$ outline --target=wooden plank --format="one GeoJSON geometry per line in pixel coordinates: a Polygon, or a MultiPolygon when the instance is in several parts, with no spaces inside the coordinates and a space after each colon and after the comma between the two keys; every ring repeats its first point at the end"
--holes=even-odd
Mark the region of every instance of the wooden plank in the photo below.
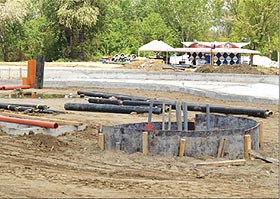
{"type": "Polygon", "coordinates": [[[105,138],[104,140],[105,137],[103,133],[99,133],[99,143],[98,141],[99,146],[102,151],[105,149],[105,138]]]}
{"type": "Polygon", "coordinates": [[[226,142],[226,140],[227,139],[224,138],[220,139],[220,141],[218,151],[217,158],[222,158],[224,155],[224,150],[226,142]]]}
{"type": "Polygon", "coordinates": [[[244,165],[246,161],[245,159],[238,159],[236,160],[229,160],[219,161],[207,162],[203,162],[195,163],[195,166],[227,166],[231,165],[235,166],[244,165]]]}
{"type": "Polygon", "coordinates": [[[142,145],[143,151],[142,151],[144,155],[147,155],[148,153],[148,132],[143,132],[142,137],[142,145]]]}
{"type": "Polygon", "coordinates": [[[250,150],[249,153],[251,156],[255,156],[254,157],[262,160],[269,163],[278,163],[280,162],[276,159],[271,158],[267,157],[264,156],[257,152],[253,150],[250,150]]]}
{"type": "Polygon", "coordinates": [[[250,156],[249,152],[251,149],[251,136],[249,135],[245,135],[244,138],[244,156],[246,160],[250,160],[250,156]]]}
{"type": "Polygon", "coordinates": [[[179,157],[183,157],[185,152],[185,144],[186,140],[185,139],[181,139],[180,142],[179,156],[179,157]]]}

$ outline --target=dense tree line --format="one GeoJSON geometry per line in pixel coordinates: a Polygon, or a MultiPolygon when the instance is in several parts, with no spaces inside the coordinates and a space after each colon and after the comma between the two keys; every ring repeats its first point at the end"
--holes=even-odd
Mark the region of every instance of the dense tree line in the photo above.
{"type": "Polygon", "coordinates": [[[164,41],[174,47],[182,47],[181,41],[217,41],[250,42],[249,48],[261,51],[263,55],[271,56],[275,60],[279,49],[279,28],[278,1],[271,0],[155,0],[0,0],[0,60],[9,61],[20,61],[35,58],[40,54],[44,54],[47,61],[68,60],[95,60],[104,55],[113,55],[121,53],[130,54],[136,54],[139,47],[155,39],[164,41]]]}

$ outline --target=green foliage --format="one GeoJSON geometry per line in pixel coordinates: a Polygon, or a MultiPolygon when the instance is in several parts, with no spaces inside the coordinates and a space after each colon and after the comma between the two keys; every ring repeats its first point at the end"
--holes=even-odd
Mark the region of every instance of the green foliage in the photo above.
{"type": "Polygon", "coordinates": [[[227,30],[227,34],[223,35],[229,39],[227,40],[241,42],[243,41],[250,42],[250,48],[259,50],[265,55],[269,55],[269,47],[273,51],[279,51],[279,46],[274,42],[279,40],[279,35],[277,34],[279,26],[278,24],[279,22],[279,3],[274,0],[237,0],[233,1],[227,0],[226,3],[227,9],[224,9],[223,21],[225,25],[227,30]]]}
{"type": "Polygon", "coordinates": [[[35,58],[40,54],[44,54],[47,61],[62,60],[95,60],[104,55],[113,55],[122,53],[129,54],[137,54],[139,47],[155,39],[162,40],[174,47],[182,47],[181,41],[215,41],[250,42],[249,48],[259,50],[264,54],[276,59],[279,48],[279,25],[278,2],[274,0],[174,0],[47,0],[0,0],[0,60],[13,61],[35,58]]]}
{"type": "Polygon", "coordinates": [[[92,6],[91,1],[89,0],[85,0],[81,1],[77,0],[57,0],[56,3],[58,7],[57,14],[59,21],[59,23],[70,29],[81,28],[84,26],[86,26],[90,27],[96,24],[98,14],[99,14],[98,8],[92,6]]]}

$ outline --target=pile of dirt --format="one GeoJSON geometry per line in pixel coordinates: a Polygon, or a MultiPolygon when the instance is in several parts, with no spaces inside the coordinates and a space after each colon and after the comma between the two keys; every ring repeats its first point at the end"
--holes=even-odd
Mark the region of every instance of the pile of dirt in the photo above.
{"type": "Polygon", "coordinates": [[[203,65],[199,67],[195,70],[195,72],[202,73],[214,73],[215,69],[212,65],[203,65]]]}
{"type": "Polygon", "coordinates": [[[148,59],[144,61],[137,61],[124,65],[123,69],[141,69],[147,71],[163,71],[163,68],[167,65],[161,60],[152,59],[148,59]]]}
{"type": "Polygon", "coordinates": [[[215,66],[209,65],[204,65],[199,67],[195,72],[206,73],[225,73],[242,74],[266,74],[263,72],[258,70],[258,69],[247,64],[240,64],[236,65],[224,65],[213,67],[215,66]]]}
{"type": "Polygon", "coordinates": [[[42,149],[45,149],[53,151],[54,150],[58,150],[63,147],[66,147],[67,145],[68,144],[61,141],[57,139],[59,138],[50,135],[40,134],[35,134],[33,135],[31,134],[26,136],[30,139],[31,139],[34,145],[34,146],[39,147],[42,149]]]}

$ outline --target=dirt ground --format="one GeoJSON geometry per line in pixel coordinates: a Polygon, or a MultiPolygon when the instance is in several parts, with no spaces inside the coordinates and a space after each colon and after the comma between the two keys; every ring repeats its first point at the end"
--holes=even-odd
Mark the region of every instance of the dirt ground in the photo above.
{"type": "MultiPolygon", "coordinates": [[[[278,181],[278,164],[270,164],[258,159],[247,161],[244,166],[229,166],[215,167],[211,166],[195,167],[194,163],[204,161],[212,161],[216,158],[206,157],[191,158],[187,157],[163,157],[149,154],[145,156],[140,153],[128,154],[118,151],[101,151],[98,147],[98,133],[101,125],[108,125],[147,121],[147,114],[119,114],[67,111],[67,114],[50,115],[46,114],[28,114],[35,118],[40,117],[80,122],[88,125],[85,131],[74,133],[69,133],[56,137],[41,134],[33,135],[8,135],[0,132],[0,198],[20,198],[53,197],[62,198],[94,198],[138,198],[142,197],[155,198],[260,198],[279,198],[278,181]]],[[[83,88],[53,89],[46,88],[39,90],[33,90],[38,93],[73,94],[73,98],[45,99],[32,99],[28,98],[18,99],[10,99],[0,98],[0,102],[12,102],[42,104],[50,105],[50,109],[63,110],[65,102],[76,102],[87,103],[84,98],[79,98],[76,94],[77,90],[103,91],[162,99],[168,99],[199,103],[206,103],[220,105],[237,106],[267,109],[273,111],[273,115],[265,119],[245,116],[264,123],[264,149],[260,151],[264,155],[278,159],[279,146],[278,141],[279,112],[277,105],[251,104],[244,102],[234,102],[210,99],[176,92],[149,91],[143,90],[83,88]]],[[[161,121],[161,116],[153,115],[153,121],[161,121]]],[[[190,119],[194,117],[195,112],[189,112],[190,119]]],[[[1,91],[2,96],[12,91],[1,91]]]]}

